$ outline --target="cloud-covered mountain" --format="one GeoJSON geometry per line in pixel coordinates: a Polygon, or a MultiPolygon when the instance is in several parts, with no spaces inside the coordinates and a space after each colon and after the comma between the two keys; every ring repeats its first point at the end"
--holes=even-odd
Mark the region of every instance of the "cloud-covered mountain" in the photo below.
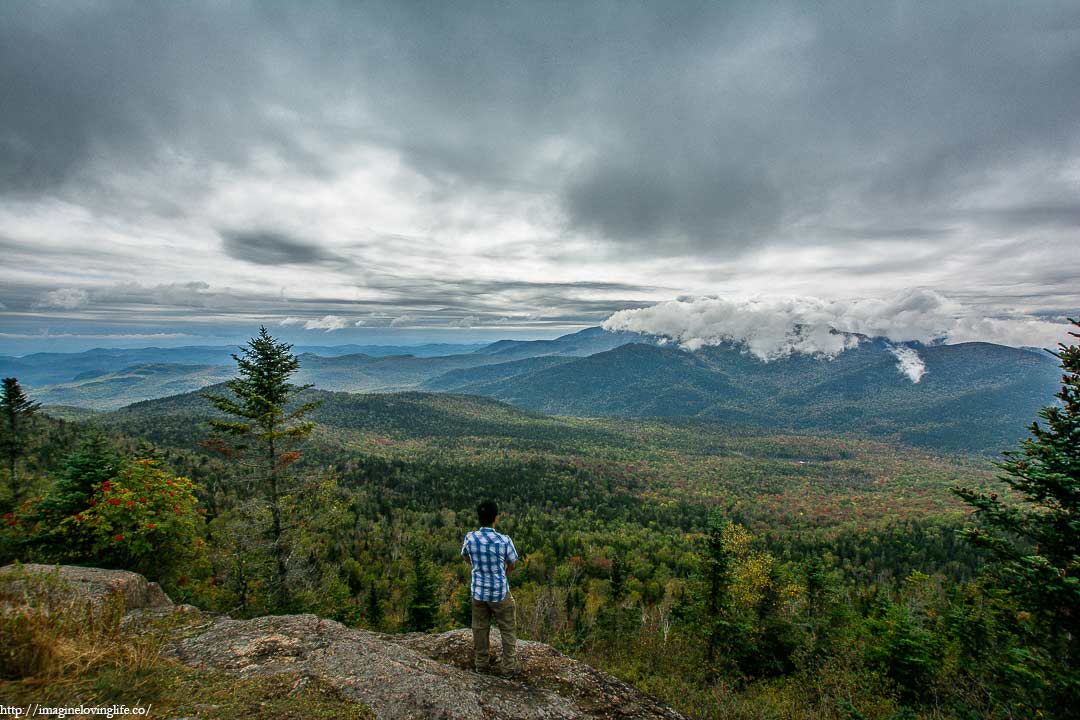
{"type": "Polygon", "coordinates": [[[1058,379],[1057,363],[1049,355],[985,343],[926,346],[896,345],[882,339],[861,338],[855,347],[835,356],[796,354],[767,362],[731,343],[705,347],[695,352],[662,346],[631,344],[583,358],[548,364],[524,361],[449,374],[427,382],[424,387],[493,397],[527,409],[548,413],[587,416],[617,416],[704,417],[731,424],[816,431],[850,432],[947,450],[992,453],[1012,447],[1041,407],[1052,402],[1058,379]]]}
{"type": "MultiPolygon", "coordinates": [[[[767,361],[795,354],[835,356],[859,344],[856,336],[881,337],[895,342],[950,343],[982,341],[1014,346],[1033,345],[1054,346],[1066,338],[1067,325],[1031,317],[998,319],[977,315],[968,307],[933,290],[911,288],[886,297],[851,300],[825,300],[810,296],[761,296],[746,298],[701,297],[675,300],[616,312],[602,324],[609,331],[631,331],[666,338],[689,350],[729,343],[738,343],[757,358],[767,361]]],[[[904,355],[909,363],[918,362],[911,355],[904,355]]]]}

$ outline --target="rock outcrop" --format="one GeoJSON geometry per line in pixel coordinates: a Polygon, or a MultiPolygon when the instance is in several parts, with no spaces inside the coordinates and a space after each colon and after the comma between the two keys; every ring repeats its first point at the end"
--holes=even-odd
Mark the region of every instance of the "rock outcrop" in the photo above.
{"type": "MultiPolygon", "coordinates": [[[[101,607],[123,597],[126,625],[136,632],[144,624],[182,613],[185,618],[172,639],[163,646],[162,655],[192,667],[214,669],[243,677],[289,673],[314,679],[367,706],[380,718],[391,720],[512,720],[649,718],[679,720],[682,715],[612,676],[569,658],[542,643],[518,641],[523,674],[512,680],[471,672],[471,634],[467,629],[438,634],[389,635],[358,630],[312,615],[267,616],[244,621],[200,612],[190,606],[175,606],[157,585],[129,572],[65,566],[24,565],[0,568],[0,596],[10,603],[42,588],[41,578],[56,574],[57,580],[45,584],[51,592],[70,593],[73,600],[101,607]]],[[[493,630],[493,645],[498,645],[498,632],[493,630]]]]}
{"type": "Polygon", "coordinates": [[[21,597],[43,593],[63,593],[70,602],[89,605],[99,611],[113,602],[120,601],[126,611],[154,609],[171,610],[175,605],[157,583],[150,582],[140,574],[127,571],[75,566],[58,566],[35,564],[8,565],[0,569],[0,596],[9,602],[16,601],[21,597]]]}

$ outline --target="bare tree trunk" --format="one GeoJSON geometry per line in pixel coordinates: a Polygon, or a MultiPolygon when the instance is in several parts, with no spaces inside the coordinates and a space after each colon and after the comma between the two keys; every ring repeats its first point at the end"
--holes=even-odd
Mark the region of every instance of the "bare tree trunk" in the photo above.
{"type": "Polygon", "coordinates": [[[21,494],[21,489],[19,486],[17,474],[17,456],[13,449],[8,456],[9,472],[12,502],[13,506],[18,507],[21,494]]]}
{"type": "MultiPolygon", "coordinates": [[[[272,434],[269,443],[270,496],[272,519],[272,531],[273,541],[272,552],[276,567],[275,590],[276,602],[278,609],[284,609],[287,605],[286,576],[286,566],[282,536],[281,510],[279,500],[278,474],[274,440],[272,434]]],[[[274,429],[271,425],[271,434],[274,429]]]]}
{"type": "Polygon", "coordinates": [[[11,500],[13,507],[18,507],[21,496],[21,489],[18,482],[17,471],[18,446],[20,441],[18,424],[16,415],[13,412],[7,416],[7,423],[10,434],[10,443],[7,448],[7,456],[11,494],[11,500]]]}

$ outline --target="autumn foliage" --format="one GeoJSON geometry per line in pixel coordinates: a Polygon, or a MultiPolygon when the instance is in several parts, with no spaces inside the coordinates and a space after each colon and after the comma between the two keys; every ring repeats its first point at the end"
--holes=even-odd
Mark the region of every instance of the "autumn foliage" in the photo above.
{"type": "Polygon", "coordinates": [[[204,564],[204,512],[199,506],[195,485],[191,480],[168,473],[155,460],[143,458],[121,464],[113,475],[92,486],[90,496],[82,505],[58,511],[54,499],[46,495],[29,500],[7,518],[5,527],[10,534],[18,534],[32,559],[50,562],[82,563],[135,571],[162,582],[169,588],[179,588],[188,583],[204,564]]]}

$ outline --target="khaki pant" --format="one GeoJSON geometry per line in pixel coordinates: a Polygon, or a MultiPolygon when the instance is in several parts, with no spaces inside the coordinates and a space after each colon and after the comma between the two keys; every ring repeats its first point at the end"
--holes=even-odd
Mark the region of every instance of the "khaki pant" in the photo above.
{"type": "Polygon", "coordinates": [[[516,605],[513,597],[509,592],[501,602],[488,602],[472,599],[472,627],[475,655],[475,666],[478,671],[486,671],[489,667],[489,631],[493,616],[501,636],[501,650],[502,654],[501,665],[502,672],[509,672],[516,669],[516,641],[515,630],[516,620],[515,615],[516,605]]]}

